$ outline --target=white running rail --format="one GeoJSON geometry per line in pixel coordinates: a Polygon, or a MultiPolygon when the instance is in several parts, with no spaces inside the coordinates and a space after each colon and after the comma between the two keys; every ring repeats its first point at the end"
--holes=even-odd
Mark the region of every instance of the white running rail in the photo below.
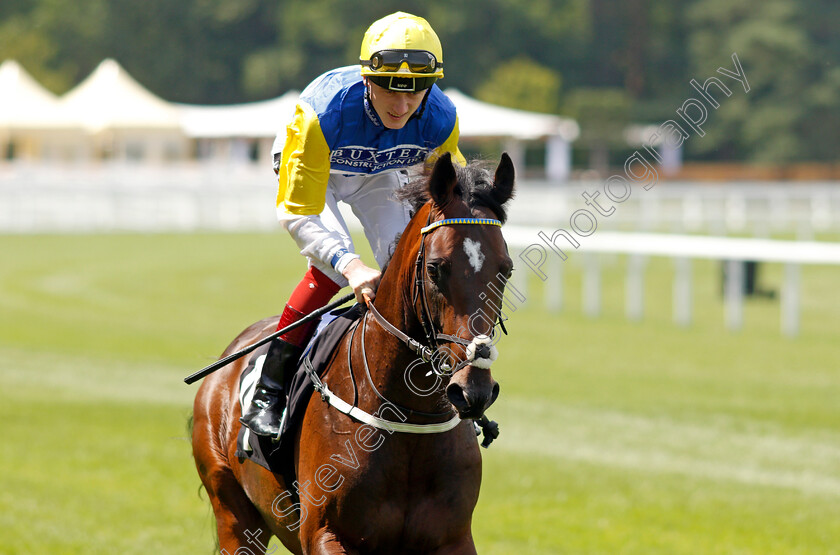
{"type": "Polygon", "coordinates": [[[579,251],[584,257],[583,309],[586,314],[594,316],[600,312],[600,268],[597,253],[621,254],[630,256],[626,280],[626,313],[630,319],[640,319],[643,311],[644,258],[651,256],[668,257],[675,261],[675,274],[673,288],[673,315],[675,322],[686,326],[691,320],[691,260],[696,259],[718,260],[727,263],[726,280],[724,287],[726,323],[730,329],[740,329],[743,324],[743,281],[745,261],[780,263],[784,265],[784,280],[781,296],[781,331],[787,335],[796,335],[799,330],[800,292],[800,266],[805,264],[820,265],[840,265],[840,243],[797,241],[623,232],[597,231],[588,237],[573,237],[580,245],[576,248],[561,236],[555,236],[554,249],[548,242],[555,232],[534,227],[505,226],[504,235],[514,254],[515,264],[520,268],[517,285],[524,288],[524,278],[533,273],[543,280],[547,289],[546,301],[549,309],[558,310],[562,304],[562,285],[563,259],[555,247],[568,257],[579,251]]]}

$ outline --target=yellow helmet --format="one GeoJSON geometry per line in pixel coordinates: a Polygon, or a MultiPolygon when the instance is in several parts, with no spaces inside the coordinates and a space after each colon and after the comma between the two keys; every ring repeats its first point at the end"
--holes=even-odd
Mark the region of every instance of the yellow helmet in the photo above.
{"type": "Polygon", "coordinates": [[[394,90],[407,91],[418,91],[431,87],[435,80],[443,77],[443,60],[442,49],[439,38],[425,19],[403,12],[396,12],[373,23],[366,32],[362,43],[360,55],[361,75],[366,76],[381,86],[394,90]]]}

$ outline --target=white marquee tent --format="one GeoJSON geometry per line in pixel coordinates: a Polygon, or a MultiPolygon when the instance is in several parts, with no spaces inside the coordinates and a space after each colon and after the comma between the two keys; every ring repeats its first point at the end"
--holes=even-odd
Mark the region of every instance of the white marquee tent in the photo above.
{"type": "Polygon", "coordinates": [[[78,148],[83,139],[83,131],[80,125],[61,109],[58,98],[39,84],[14,60],[6,60],[0,66],[0,157],[4,158],[12,156],[23,159],[52,159],[61,157],[71,150],[78,148]]]}
{"type": "Polygon", "coordinates": [[[444,92],[455,104],[459,118],[460,134],[463,139],[500,139],[504,141],[504,147],[511,156],[516,167],[524,167],[524,150],[522,141],[535,140],[544,140],[546,144],[546,176],[552,179],[567,180],[571,169],[571,143],[579,137],[580,130],[576,121],[558,116],[513,109],[482,102],[468,96],[453,88],[449,88],[444,92]]]}
{"type": "Polygon", "coordinates": [[[186,147],[186,141],[182,130],[178,111],[173,105],[151,93],[134,80],[115,60],[105,59],[87,78],[60,99],[63,109],[77,119],[94,139],[94,148],[98,156],[119,159],[145,159],[158,160],[183,158],[186,147]]]}
{"type": "Polygon", "coordinates": [[[197,142],[197,148],[199,157],[232,160],[246,160],[251,158],[260,160],[270,167],[271,148],[275,135],[292,119],[299,96],[299,91],[292,90],[275,99],[234,105],[210,106],[179,104],[175,105],[179,112],[182,129],[187,136],[197,142]]]}
{"type": "MultiPolygon", "coordinates": [[[[216,106],[176,105],[180,113],[182,126],[186,134],[192,138],[256,137],[273,137],[292,117],[299,95],[298,91],[290,91],[275,99],[244,104],[216,106]]],[[[569,142],[576,140],[580,128],[575,121],[558,116],[505,108],[476,100],[455,89],[448,89],[444,92],[454,103],[458,111],[461,136],[465,138],[487,138],[533,140],[558,136],[569,142]]]]}
{"type": "Polygon", "coordinates": [[[179,113],[171,104],[154,95],[139,84],[114,59],[106,59],[82,82],[62,97],[62,102],[67,110],[77,116],[88,130],[94,133],[114,129],[180,129],[179,113]]]}
{"type": "MultiPolygon", "coordinates": [[[[290,91],[280,97],[270,100],[237,105],[213,106],[177,105],[181,118],[182,127],[187,136],[198,142],[200,154],[208,158],[244,159],[254,154],[247,150],[257,144],[260,158],[265,159],[269,142],[291,119],[300,94],[296,91],[290,91]]],[[[505,148],[520,166],[523,162],[523,141],[545,140],[547,147],[547,172],[550,177],[567,179],[570,166],[570,145],[579,135],[579,127],[575,121],[557,116],[501,107],[476,100],[455,89],[448,89],[444,92],[454,103],[458,112],[461,138],[465,140],[502,140],[505,148]]]]}
{"type": "Polygon", "coordinates": [[[179,104],[175,105],[179,111],[182,128],[189,138],[229,138],[233,137],[274,138],[278,130],[284,127],[292,118],[299,96],[299,91],[290,91],[277,98],[263,101],[232,105],[212,106],[179,104]]]}
{"type": "Polygon", "coordinates": [[[578,124],[573,120],[554,115],[507,108],[480,101],[464,94],[457,89],[449,88],[444,92],[455,104],[459,117],[461,136],[468,138],[511,138],[523,140],[545,139],[549,137],[559,136],[570,143],[577,138],[580,130],[578,124]]]}
{"type": "MultiPolygon", "coordinates": [[[[85,132],[89,157],[123,160],[181,160],[188,157],[189,141],[194,142],[196,154],[201,158],[231,161],[252,160],[268,161],[272,141],[291,119],[299,96],[298,91],[290,91],[277,98],[253,103],[219,106],[172,104],[154,95],[139,84],[114,60],[106,59],[83,81],[59,100],[42,88],[14,62],[4,64],[0,82],[13,80],[10,76],[17,75],[18,89],[29,91],[15,94],[25,97],[31,108],[0,112],[0,134],[10,126],[5,122],[15,118],[21,127],[32,129],[42,125],[66,125],[85,132]]],[[[571,144],[580,133],[576,121],[558,116],[511,109],[482,102],[450,88],[446,93],[456,106],[459,115],[460,133],[463,140],[500,140],[517,164],[523,166],[525,141],[544,141],[546,145],[546,172],[551,179],[567,179],[570,169],[571,144]]],[[[10,94],[7,87],[0,87],[0,94],[10,94]]],[[[4,101],[5,106],[14,105],[14,101],[4,101]]]]}

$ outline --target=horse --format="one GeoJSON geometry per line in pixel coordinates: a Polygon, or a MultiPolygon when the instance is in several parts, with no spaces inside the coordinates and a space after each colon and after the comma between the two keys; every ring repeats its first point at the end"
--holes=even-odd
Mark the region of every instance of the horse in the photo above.
{"type": "MultiPolygon", "coordinates": [[[[446,153],[424,175],[399,191],[400,200],[412,203],[413,215],[399,239],[366,313],[342,339],[321,378],[311,375],[317,392],[309,400],[295,440],[294,463],[297,480],[288,485],[282,476],[235,455],[241,408],[238,400],[239,376],[249,360],[246,356],[204,379],[194,402],[192,442],[196,467],[215,514],[219,549],[226,555],[264,554],[272,534],[294,554],[416,553],[444,555],[476,553],[471,528],[472,515],[478,499],[482,469],[475,422],[496,399],[500,390],[489,369],[496,352],[494,327],[501,323],[502,294],[513,265],[500,229],[505,219],[505,204],[514,194],[514,167],[506,153],[492,175],[479,161],[456,166],[446,153]]],[[[252,324],[232,342],[223,357],[273,332],[277,317],[252,324]]]]}

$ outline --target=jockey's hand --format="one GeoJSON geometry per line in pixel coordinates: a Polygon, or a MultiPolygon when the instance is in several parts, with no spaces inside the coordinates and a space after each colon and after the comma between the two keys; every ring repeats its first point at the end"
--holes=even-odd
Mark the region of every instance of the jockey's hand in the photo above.
{"type": "Polygon", "coordinates": [[[363,293],[367,293],[372,301],[375,297],[375,292],[378,286],[381,276],[381,272],[367,266],[359,259],[354,259],[343,270],[343,275],[348,281],[355,295],[357,302],[364,304],[363,293]]]}

